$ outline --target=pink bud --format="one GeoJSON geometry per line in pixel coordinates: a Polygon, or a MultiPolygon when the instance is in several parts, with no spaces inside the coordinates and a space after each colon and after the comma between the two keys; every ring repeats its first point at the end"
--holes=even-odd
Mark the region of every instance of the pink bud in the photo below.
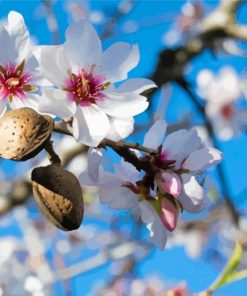
{"type": "Polygon", "coordinates": [[[171,201],[165,198],[164,198],[161,205],[162,205],[160,216],[161,220],[163,224],[169,231],[173,231],[175,228],[176,227],[180,211],[180,209],[171,201]]]}
{"type": "Polygon", "coordinates": [[[166,170],[168,171],[163,171],[156,176],[156,181],[161,190],[162,190],[167,193],[174,196],[177,199],[181,191],[181,182],[179,177],[176,173],[166,170]]]}

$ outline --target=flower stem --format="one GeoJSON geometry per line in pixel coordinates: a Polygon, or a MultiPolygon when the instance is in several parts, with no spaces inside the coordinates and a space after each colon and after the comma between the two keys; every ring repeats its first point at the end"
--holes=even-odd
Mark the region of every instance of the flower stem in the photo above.
{"type": "Polygon", "coordinates": [[[59,164],[60,166],[61,162],[61,161],[59,157],[56,153],[53,148],[52,141],[50,141],[46,144],[45,149],[48,155],[49,159],[52,165],[53,164],[59,164]]]}

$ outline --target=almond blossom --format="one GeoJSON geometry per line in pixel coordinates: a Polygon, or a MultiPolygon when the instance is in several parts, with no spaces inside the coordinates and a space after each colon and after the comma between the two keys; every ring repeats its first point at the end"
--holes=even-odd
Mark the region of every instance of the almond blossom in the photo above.
{"type": "Polygon", "coordinates": [[[144,146],[151,148],[160,148],[160,152],[156,155],[139,155],[140,158],[148,160],[152,165],[154,173],[151,175],[138,171],[133,165],[122,160],[120,164],[114,164],[114,173],[106,172],[99,168],[102,156],[101,150],[96,149],[90,150],[89,157],[88,171],[81,174],[79,178],[83,184],[98,186],[100,191],[99,196],[101,203],[108,204],[111,209],[132,209],[135,213],[139,215],[148,228],[152,242],[157,245],[160,249],[164,249],[167,238],[167,234],[175,229],[181,211],[185,210],[193,213],[200,212],[208,206],[207,189],[204,185],[205,181],[204,171],[209,168],[220,162],[222,158],[221,152],[213,148],[207,148],[195,130],[180,130],[169,135],[164,139],[167,124],[162,120],[158,120],[149,130],[144,139],[144,146]]]}
{"type": "Polygon", "coordinates": [[[39,48],[36,53],[40,60],[41,68],[44,75],[56,88],[48,88],[44,89],[44,96],[42,102],[42,111],[50,113],[62,118],[73,117],[73,134],[76,139],[89,146],[97,146],[106,136],[111,139],[118,140],[127,136],[133,131],[133,116],[143,112],[148,106],[147,99],[141,93],[156,86],[153,82],[147,79],[130,79],[124,82],[119,87],[114,86],[114,83],[125,80],[128,76],[128,72],[138,64],[140,57],[138,46],[122,42],[115,43],[103,52],[101,42],[95,30],[88,22],[83,20],[70,26],[66,32],[66,40],[64,44],[59,46],[44,46],[39,48]]]}
{"type": "Polygon", "coordinates": [[[37,92],[39,85],[47,85],[47,81],[42,76],[39,70],[39,65],[37,60],[33,54],[33,46],[22,15],[16,12],[12,11],[8,15],[8,19],[6,24],[0,24],[0,44],[5,45],[0,47],[0,113],[2,114],[6,109],[8,104],[10,108],[14,109],[26,106],[34,109],[38,109],[38,105],[40,100],[40,96],[37,92]]]}
{"type": "Polygon", "coordinates": [[[205,69],[200,72],[197,77],[198,91],[202,98],[206,99],[206,112],[212,123],[215,131],[222,140],[228,140],[241,133],[242,128],[247,125],[247,114],[246,110],[238,108],[236,104],[240,98],[242,90],[242,83],[236,72],[231,67],[223,67],[217,76],[212,71],[205,69]]]}

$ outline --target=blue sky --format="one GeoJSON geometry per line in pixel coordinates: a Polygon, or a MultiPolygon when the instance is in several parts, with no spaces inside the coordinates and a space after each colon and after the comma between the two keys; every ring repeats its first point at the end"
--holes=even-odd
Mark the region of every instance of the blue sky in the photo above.
{"type": "MultiPolygon", "coordinates": [[[[157,62],[157,58],[158,54],[165,46],[161,39],[165,31],[169,29],[172,25],[174,15],[179,13],[181,6],[186,2],[181,0],[169,1],[149,1],[143,0],[138,2],[135,9],[127,16],[120,21],[119,26],[121,27],[127,20],[138,21],[145,24],[154,24],[156,19],[164,19],[163,23],[152,25],[130,34],[118,33],[104,42],[104,48],[116,41],[127,41],[133,43],[138,43],[140,47],[141,59],[140,64],[131,72],[130,76],[137,77],[148,77],[153,70],[157,62]]],[[[182,248],[173,248],[175,249],[162,251],[154,250],[147,259],[138,265],[138,273],[141,277],[145,277],[149,275],[157,274],[165,280],[168,279],[179,281],[187,281],[191,291],[198,291],[207,287],[214,279],[218,275],[219,269],[214,266],[209,262],[201,260],[193,261],[188,258],[182,248]]],[[[242,192],[246,187],[246,174],[247,156],[246,152],[247,142],[246,134],[222,145],[225,155],[224,166],[227,173],[227,180],[231,191],[236,203],[243,207],[245,201],[237,199],[238,194],[242,192]]],[[[40,5],[40,1],[0,1],[0,17],[5,17],[11,9],[18,11],[24,15],[28,27],[31,33],[37,40],[41,44],[51,44],[52,37],[47,27],[46,21],[37,7],[40,5]]],[[[206,67],[217,71],[224,64],[232,65],[239,72],[246,70],[246,59],[239,57],[235,57],[224,55],[223,57],[215,58],[209,53],[205,52],[194,60],[191,64],[191,68],[188,77],[192,84],[199,70],[206,67]]],[[[108,272],[109,264],[82,276],[78,276],[73,279],[73,295],[87,295],[92,289],[95,281],[105,279],[108,272]]],[[[182,90],[174,86],[170,105],[167,117],[168,122],[174,122],[182,116],[194,108],[182,90]]],[[[57,1],[55,5],[55,12],[59,25],[61,43],[64,39],[64,32],[70,20],[64,10],[65,1],[57,1]]],[[[247,286],[247,279],[228,286],[215,294],[216,295],[246,296],[247,286]]],[[[91,4],[92,9],[103,10],[110,14],[117,2],[115,1],[92,1],[91,4]]],[[[242,8],[238,17],[241,22],[247,23],[247,5],[242,8]]],[[[206,8],[209,10],[215,6],[219,1],[204,1],[206,8]]],[[[148,121],[147,115],[138,116],[137,122],[148,121]]],[[[6,169],[10,174],[14,164],[8,163],[6,169]]],[[[61,285],[56,285],[56,295],[60,295],[61,291],[61,285]]],[[[6,235],[6,233],[0,230],[1,236],[6,235]]],[[[142,138],[136,140],[142,141],[142,138]]]]}

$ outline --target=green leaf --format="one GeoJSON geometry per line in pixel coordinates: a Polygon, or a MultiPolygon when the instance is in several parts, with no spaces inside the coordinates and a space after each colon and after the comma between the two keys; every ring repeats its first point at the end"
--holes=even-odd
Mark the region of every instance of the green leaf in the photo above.
{"type": "Polygon", "coordinates": [[[247,277],[247,270],[237,271],[236,270],[240,262],[242,255],[243,250],[241,241],[237,241],[234,250],[231,257],[222,272],[212,285],[210,286],[209,290],[213,292],[224,285],[228,284],[231,282],[239,280],[244,278],[247,277]]]}
{"type": "Polygon", "coordinates": [[[247,269],[245,269],[243,270],[234,272],[228,276],[226,281],[225,284],[228,284],[232,282],[237,281],[242,279],[247,278],[247,269]]]}

